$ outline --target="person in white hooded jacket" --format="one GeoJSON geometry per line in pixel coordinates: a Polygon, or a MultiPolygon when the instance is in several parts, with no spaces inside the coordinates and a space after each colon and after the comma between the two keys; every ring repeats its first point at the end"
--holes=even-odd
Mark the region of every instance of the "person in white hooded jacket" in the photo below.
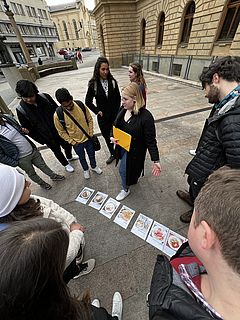
{"type": "Polygon", "coordinates": [[[44,218],[49,218],[61,223],[62,227],[69,235],[69,243],[64,274],[64,279],[67,284],[72,278],[75,279],[92,271],[95,265],[95,259],[90,259],[82,264],[83,254],[83,249],[85,244],[84,235],[84,227],[78,223],[76,219],[73,215],[50,199],[44,198],[39,196],[31,195],[30,182],[25,179],[24,175],[14,168],[6,165],[0,164],[0,184],[2,187],[2,191],[0,197],[0,230],[4,228],[5,225],[9,225],[11,222],[19,220],[27,220],[31,218],[42,216],[44,218]]]}

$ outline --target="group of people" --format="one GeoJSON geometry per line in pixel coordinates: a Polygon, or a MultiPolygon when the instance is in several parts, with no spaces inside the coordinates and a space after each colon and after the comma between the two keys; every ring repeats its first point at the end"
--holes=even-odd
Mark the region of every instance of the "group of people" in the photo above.
{"type": "MultiPolygon", "coordinates": [[[[24,80],[18,82],[16,90],[21,97],[21,101],[17,109],[18,117],[22,127],[14,119],[7,115],[0,115],[0,162],[5,163],[0,165],[0,182],[2,187],[0,209],[0,301],[0,314],[3,319],[66,319],[77,320],[94,319],[99,320],[122,319],[122,298],[120,292],[114,292],[112,316],[105,310],[96,298],[92,303],[88,292],[79,300],[73,298],[66,287],[69,280],[89,273],[95,266],[94,258],[83,262],[84,242],[84,227],[76,221],[75,217],[52,201],[41,197],[31,195],[30,184],[14,166],[18,166],[27,172],[30,178],[43,187],[45,183],[34,171],[33,165],[37,166],[53,180],[61,180],[65,178],[52,171],[45,163],[29,136],[41,144],[47,144],[68,172],[74,170],[69,161],[75,159],[71,152],[73,147],[81,164],[85,178],[90,179],[89,167],[85,157],[85,149],[88,155],[92,171],[100,175],[103,171],[97,166],[92,139],[93,133],[93,121],[88,108],[96,114],[99,126],[109,151],[109,157],[106,162],[110,164],[113,160],[120,161],[119,170],[122,183],[122,189],[115,199],[120,201],[130,194],[129,187],[137,182],[144,169],[144,163],[147,149],[153,163],[152,174],[158,177],[161,173],[154,121],[152,114],[146,107],[146,84],[140,67],[136,64],[129,65],[129,78],[131,82],[122,89],[122,105],[117,82],[110,73],[109,64],[106,58],[100,57],[96,63],[93,76],[89,83],[85,104],[78,100],[74,100],[67,88],[59,88],[55,94],[59,107],[48,94],[39,94],[37,87],[31,82],[24,80]],[[112,130],[113,125],[132,136],[129,152],[120,146],[112,130]],[[61,145],[64,149],[67,157],[62,154],[61,145]],[[92,102],[95,96],[96,105],[92,102]]],[[[178,190],[177,195],[193,207],[181,216],[182,222],[190,222],[187,240],[170,260],[159,254],[154,270],[148,300],[150,320],[167,319],[171,320],[220,319],[235,320],[239,318],[240,310],[240,240],[240,209],[239,205],[240,155],[240,59],[236,57],[226,57],[218,59],[202,72],[200,79],[207,98],[214,105],[206,122],[196,150],[196,154],[187,167],[189,192],[178,190]]]]}

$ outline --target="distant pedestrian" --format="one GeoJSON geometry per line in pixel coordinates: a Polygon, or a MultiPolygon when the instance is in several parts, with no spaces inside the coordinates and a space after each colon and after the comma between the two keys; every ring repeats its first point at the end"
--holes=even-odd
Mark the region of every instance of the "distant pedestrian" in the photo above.
{"type": "Polygon", "coordinates": [[[83,60],[82,55],[79,49],[76,54],[77,60],[80,62],[78,63],[83,63],[83,60]]]}
{"type": "Polygon", "coordinates": [[[87,153],[90,161],[91,170],[98,174],[102,174],[102,170],[97,166],[95,157],[95,153],[92,140],[82,131],[84,130],[91,138],[93,135],[93,120],[89,111],[82,102],[78,100],[74,101],[72,96],[66,88],[61,88],[56,91],[55,95],[57,100],[61,105],[57,110],[54,115],[54,122],[60,136],[70,144],[72,145],[75,151],[79,157],[80,162],[84,172],[84,178],[89,180],[90,176],[89,167],[85,157],[85,149],[87,153]]]}
{"type": "Polygon", "coordinates": [[[85,103],[88,108],[97,115],[98,124],[102,134],[105,140],[111,156],[107,159],[106,163],[109,164],[114,160],[114,146],[110,142],[110,135],[112,128],[113,123],[118,113],[120,107],[121,99],[117,82],[110,73],[109,64],[108,60],[104,57],[99,57],[95,65],[93,75],[88,84],[88,89],[85,100],[85,103]],[[93,103],[94,98],[96,99],[96,107],[93,103]]]}
{"type": "Polygon", "coordinates": [[[41,58],[39,56],[38,60],[38,64],[41,65],[43,64],[43,62],[41,58]]]}
{"type": "Polygon", "coordinates": [[[78,159],[78,157],[72,155],[72,147],[64,140],[60,137],[54,125],[53,116],[55,111],[58,106],[48,93],[44,93],[40,94],[35,84],[27,80],[18,80],[16,87],[16,92],[21,98],[20,104],[16,107],[17,115],[21,125],[29,131],[28,135],[40,144],[46,144],[51,149],[55,156],[64,167],[67,172],[73,172],[74,168],[68,162],[72,160],[78,159]],[[64,149],[67,159],[66,159],[61,150],[61,146],[64,149]]]}
{"type": "Polygon", "coordinates": [[[54,181],[59,181],[65,179],[65,177],[57,174],[50,169],[47,165],[39,152],[34,144],[26,135],[29,131],[26,129],[21,127],[15,119],[8,115],[4,115],[0,113],[0,162],[7,165],[15,167],[18,166],[26,172],[31,180],[38,184],[45,189],[52,189],[51,185],[45,182],[35,171],[34,166],[38,168],[47,175],[54,181]]]}
{"type": "Polygon", "coordinates": [[[147,89],[146,81],[145,81],[142,69],[142,67],[139,63],[135,62],[129,65],[129,70],[128,72],[130,81],[138,84],[143,96],[145,103],[145,108],[146,106],[146,87],[147,89]]]}

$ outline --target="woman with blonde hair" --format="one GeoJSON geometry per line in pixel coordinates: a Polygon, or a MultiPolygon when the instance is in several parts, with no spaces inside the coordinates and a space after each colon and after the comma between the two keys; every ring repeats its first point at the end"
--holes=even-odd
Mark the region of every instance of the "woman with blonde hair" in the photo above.
{"type": "Polygon", "coordinates": [[[129,79],[132,83],[133,82],[137,83],[143,96],[145,103],[145,108],[146,106],[146,87],[147,89],[146,81],[145,81],[142,69],[142,67],[139,63],[135,62],[134,63],[130,63],[128,71],[129,79]]]}
{"type": "Polygon", "coordinates": [[[115,145],[115,154],[117,162],[121,159],[119,170],[122,182],[122,189],[116,198],[119,202],[124,199],[130,194],[129,186],[137,183],[140,175],[144,173],[144,165],[147,148],[153,163],[152,175],[159,176],[161,172],[161,168],[159,160],[159,152],[157,147],[155,126],[152,114],[144,108],[145,102],[139,87],[136,83],[132,82],[122,90],[122,105],[123,107],[118,114],[114,124],[116,128],[118,128],[131,135],[131,143],[129,151],[127,151],[118,145],[118,140],[112,136],[111,140],[115,145]]]}

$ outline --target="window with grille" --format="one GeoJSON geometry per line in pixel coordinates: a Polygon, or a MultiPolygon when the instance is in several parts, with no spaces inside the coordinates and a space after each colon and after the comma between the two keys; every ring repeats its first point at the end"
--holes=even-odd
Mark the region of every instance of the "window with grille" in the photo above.
{"type": "Polygon", "coordinates": [[[74,18],[72,21],[73,22],[73,26],[75,31],[76,39],[79,39],[79,34],[76,21],[74,18]]]}
{"type": "Polygon", "coordinates": [[[144,47],[145,47],[145,39],[146,25],[146,20],[144,19],[142,19],[141,26],[141,46],[144,47]]]}
{"type": "Polygon", "coordinates": [[[181,38],[181,42],[182,44],[190,42],[189,41],[189,40],[191,32],[193,22],[193,18],[195,11],[195,2],[193,1],[191,1],[188,5],[186,9],[186,10],[183,22],[183,26],[181,38]]]}
{"type": "Polygon", "coordinates": [[[160,46],[162,45],[164,32],[165,15],[163,11],[162,13],[160,13],[158,20],[158,28],[157,41],[157,45],[160,46]]]}
{"type": "Polygon", "coordinates": [[[238,27],[240,20],[240,0],[230,0],[229,2],[228,0],[226,15],[223,24],[218,40],[232,41],[234,37],[238,27]]]}
{"type": "Polygon", "coordinates": [[[65,33],[66,39],[67,40],[69,40],[69,36],[66,23],[67,22],[63,21],[63,28],[65,33]]]}

